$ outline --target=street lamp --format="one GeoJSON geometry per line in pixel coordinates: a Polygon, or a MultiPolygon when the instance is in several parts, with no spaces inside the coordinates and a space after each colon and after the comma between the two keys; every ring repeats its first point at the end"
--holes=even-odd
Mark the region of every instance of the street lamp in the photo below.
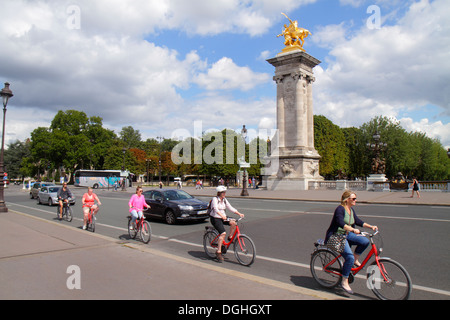
{"type": "Polygon", "coordinates": [[[243,127],[241,131],[241,135],[244,141],[244,153],[243,162],[240,167],[244,169],[243,174],[243,183],[242,190],[240,195],[243,196],[249,196],[249,194],[247,190],[247,182],[248,180],[245,161],[245,147],[247,134],[247,130],[245,126],[244,124],[243,127]]]}
{"type": "Polygon", "coordinates": [[[367,143],[367,147],[371,149],[374,153],[374,157],[372,160],[372,173],[375,174],[385,174],[386,164],[384,159],[380,159],[380,154],[382,150],[383,149],[387,147],[387,144],[380,141],[381,137],[378,131],[376,131],[373,135],[372,137],[375,142],[376,143],[367,143]]]}
{"type": "MultiPolygon", "coordinates": [[[[122,151],[123,153],[123,161],[122,172],[125,172],[125,159],[126,151],[127,151],[126,147],[123,147],[122,151]]],[[[122,191],[125,191],[126,190],[126,186],[127,178],[124,178],[122,185],[122,191]]]]}
{"type": "Polygon", "coordinates": [[[2,141],[0,159],[0,180],[1,178],[0,185],[0,212],[8,212],[8,208],[6,206],[4,199],[4,186],[5,182],[4,177],[4,149],[5,127],[5,123],[6,109],[9,99],[14,96],[12,92],[9,88],[10,84],[6,81],[5,86],[1,91],[0,94],[2,98],[3,106],[3,122],[2,137],[2,141]]]}

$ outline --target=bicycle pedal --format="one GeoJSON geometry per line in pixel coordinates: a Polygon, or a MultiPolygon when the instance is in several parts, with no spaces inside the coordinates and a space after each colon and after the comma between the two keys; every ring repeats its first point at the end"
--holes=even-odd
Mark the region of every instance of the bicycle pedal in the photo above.
{"type": "Polygon", "coordinates": [[[221,249],[222,253],[222,254],[226,254],[227,250],[227,247],[222,245],[222,251],[221,249]]]}

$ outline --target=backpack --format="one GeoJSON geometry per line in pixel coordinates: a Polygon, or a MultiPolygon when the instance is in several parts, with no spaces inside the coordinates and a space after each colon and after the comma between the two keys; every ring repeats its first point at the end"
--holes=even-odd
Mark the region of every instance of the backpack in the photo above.
{"type": "Polygon", "coordinates": [[[211,212],[211,208],[212,198],[209,202],[208,206],[207,207],[207,213],[209,216],[211,212]]]}

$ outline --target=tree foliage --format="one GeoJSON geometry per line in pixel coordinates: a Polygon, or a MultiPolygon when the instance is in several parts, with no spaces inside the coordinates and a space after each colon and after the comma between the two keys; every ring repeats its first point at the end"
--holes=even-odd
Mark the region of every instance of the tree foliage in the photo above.
{"type": "MultiPolygon", "coordinates": [[[[114,131],[103,128],[102,118],[95,116],[89,117],[83,112],[71,110],[57,112],[49,127],[39,127],[32,131],[26,142],[17,141],[9,145],[5,154],[5,164],[11,179],[21,176],[41,176],[45,174],[55,177],[61,172],[70,174],[79,169],[120,169],[124,167],[137,175],[144,174],[148,171],[151,176],[158,176],[160,169],[162,177],[179,176],[186,174],[222,177],[234,177],[240,168],[239,162],[244,161],[252,164],[247,170],[250,176],[259,176],[264,165],[262,161],[267,153],[267,143],[259,138],[245,142],[240,134],[228,129],[206,133],[200,138],[189,138],[182,142],[166,139],[148,139],[144,142],[139,131],[131,126],[123,127],[118,136],[114,131]],[[176,157],[184,159],[180,162],[173,161],[176,157]]],[[[386,117],[376,117],[358,128],[340,128],[325,117],[314,115],[315,147],[321,156],[320,165],[320,174],[329,180],[343,174],[349,178],[366,177],[371,173],[371,161],[373,154],[367,144],[373,141],[372,135],[376,132],[380,134],[382,142],[387,144],[380,156],[386,160],[386,175],[390,178],[395,177],[399,171],[409,178],[414,176],[421,180],[450,180],[450,161],[446,151],[438,140],[431,139],[421,132],[408,132],[402,128],[399,122],[386,117]]]]}

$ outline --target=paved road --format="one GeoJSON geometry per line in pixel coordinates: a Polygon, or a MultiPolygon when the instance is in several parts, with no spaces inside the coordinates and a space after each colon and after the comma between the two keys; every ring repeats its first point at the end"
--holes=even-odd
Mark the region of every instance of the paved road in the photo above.
{"type": "MultiPolygon", "coordinates": [[[[282,201],[270,199],[242,199],[230,199],[233,205],[246,214],[246,219],[242,227],[244,232],[251,236],[257,247],[257,262],[250,268],[244,268],[236,263],[234,257],[229,256],[223,267],[233,270],[315,290],[321,290],[312,279],[309,270],[309,260],[313,241],[322,236],[329,223],[336,204],[331,202],[282,201]]],[[[433,206],[362,204],[357,207],[358,215],[371,224],[377,224],[382,232],[385,250],[384,254],[402,263],[409,272],[416,287],[413,293],[412,299],[448,299],[450,295],[450,281],[445,275],[449,265],[448,256],[441,252],[446,252],[449,244],[448,227],[450,221],[448,206],[433,206]]],[[[203,229],[209,223],[199,223],[170,226],[158,221],[151,221],[153,237],[149,245],[153,248],[185,258],[208,263],[215,265],[214,261],[205,261],[201,240],[203,229]]],[[[130,193],[99,191],[103,204],[98,220],[96,233],[127,241],[125,214],[130,193]]],[[[55,208],[37,205],[35,201],[28,199],[26,192],[8,192],[8,206],[16,210],[23,210],[43,218],[52,220],[55,216],[55,208]]],[[[365,286],[363,279],[354,282],[355,299],[374,299],[373,295],[365,286]]],[[[74,228],[81,226],[81,207],[79,201],[74,208],[75,218],[71,224],[74,228]]],[[[80,197],[82,189],[74,190],[80,197]]]]}

